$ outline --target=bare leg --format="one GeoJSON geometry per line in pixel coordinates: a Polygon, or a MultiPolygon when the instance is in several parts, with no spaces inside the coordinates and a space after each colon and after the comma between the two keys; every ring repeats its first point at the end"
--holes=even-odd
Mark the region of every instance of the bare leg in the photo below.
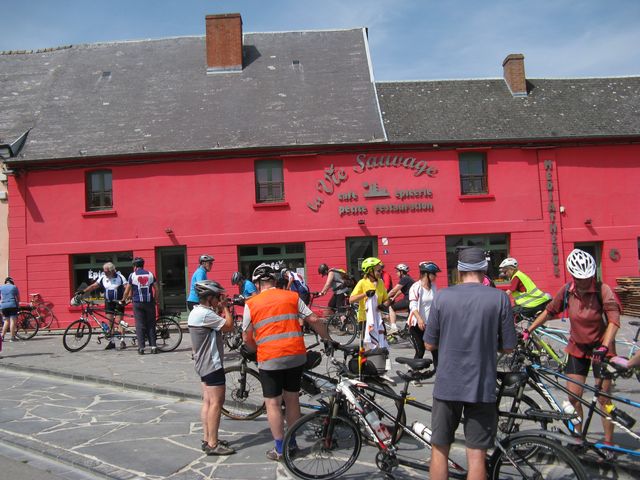
{"type": "MultiPolygon", "coordinates": [[[[613,436],[614,426],[612,422],[603,417],[602,418],[602,422],[604,433],[604,438],[605,442],[612,443],[613,441],[613,436]]],[[[598,397],[598,401],[600,408],[604,410],[605,405],[611,403],[610,400],[604,397],[598,397]]],[[[611,380],[604,380],[602,383],[602,390],[608,393],[611,387],[611,380]]]]}
{"type": "Polygon", "coordinates": [[[284,420],[281,409],[282,401],[283,397],[280,395],[273,398],[264,398],[269,426],[274,440],[282,440],[284,437],[284,420]]]}
{"type": "Polygon", "coordinates": [[[431,459],[429,472],[431,480],[448,480],[448,456],[450,448],[450,445],[432,445],[431,459]]]}
{"type": "Polygon", "coordinates": [[[485,480],[487,475],[486,470],[486,450],[466,448],[466,452],[468,464],[468,469],[467,480],[485,480]]]}
{"type": "MultiPolygon", "coordinates": [[[[584,388],[572,382],[567,382],[567,389],[573,394],[580,398],[582,398],[584,388]]],[[[583,413],[582,405],[577,399],[570,395],[569,398],[569,402],[570,402],[581,419],[584,418],[583,413]]],[[[579,375],[573,374],[566,375],[573,380],[584,384],[586,380],[586,376],[579,375]]],[[[580,423],[576,425],[576,431],[581,433],[582,424],[580,423]]]]}
{"type": "Polygon", "coordinates": [[[203,381],[201,384],[202,388],[202,395],[203,399],[201,411],[201,420],[203,431],[203,440],[207,442],[209,441],[208,426],[207,422],[209,406],[208,394],[206,385],[203,381]]]}
{"type": "Polygon", "coordinates": [[[285,404],[285,414],[286,418],[287,428],[290,428],[301,416],[300,406],[299,401],[299,392],[293,392],[283,391],[283,397],[285,404]]]}
{"type": "Polygon", "coordinates": [[[206,424],[207,423],[208,441],[209,447],[215,447],[218,442],[218,432],[220,423],[221,409],[224,402],[225,390],[225,385],[220,386],[206,386],[207,394],[209,401],[206,424]]]}

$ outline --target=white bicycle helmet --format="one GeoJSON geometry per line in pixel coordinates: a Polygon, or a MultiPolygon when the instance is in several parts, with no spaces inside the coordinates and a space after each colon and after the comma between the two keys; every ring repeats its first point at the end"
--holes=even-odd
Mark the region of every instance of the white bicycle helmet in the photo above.
{"type": "Polygon", "coordinates": [[[578,279],[587,279],[596,275],[596,263],[593,257],[588,253],[579,249],[573,249],[567,257],[566,264],[567,269],[572,276],[578,279]]]}
{"type": "Polygon", "coordinates": [[[395,269],[398,271],[405,273],[408,273],[409,271],[409,266],[405,265],[407,264],[400,264],[396,265],[395,269]]]}
{"type": "Polygon", "coordinates": [[[506,258],[500,263],[499,268],[509,268],[509,267],[518,269],[518,262],[515,258],[511,257],[507,257],[509,258],[506,258]]]}

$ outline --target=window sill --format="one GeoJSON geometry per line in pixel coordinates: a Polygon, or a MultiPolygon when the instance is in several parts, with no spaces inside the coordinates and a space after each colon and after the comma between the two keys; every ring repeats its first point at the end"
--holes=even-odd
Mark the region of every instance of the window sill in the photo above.
{"type": "Polygon", "coordinates": [[[472,200],[472,201],[479,200],[495,200],[495,195],[491,194],[475,194],[471,195],[459,195],[459,200],[463,201],[472,200]]]}
{"type": "Polygon", "coordinates": [[[280,208],[289,208],[289,203],[286,201],[282,201],[278,202],[258,203],[254,203],[253,206],[254,209],[259,209],[280,208]]]}
{"type": "Polygon", "coordinates": [[[117,216],[117,210],[98,210],[100,211],[95,211],[83,212],[82,215],[84,217],[107,216],[117,216]]]}

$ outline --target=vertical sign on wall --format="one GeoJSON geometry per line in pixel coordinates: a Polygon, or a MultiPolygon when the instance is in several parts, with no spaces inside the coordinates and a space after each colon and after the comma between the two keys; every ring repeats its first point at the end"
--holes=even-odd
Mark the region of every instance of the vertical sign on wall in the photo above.
{"type": "Polygon", "coordinates": [[[550,228],[552,251],[552,262],[554,266],[554,274],[556,277],[560,277],[559,258],[559,252],[557,238],[557,231],[558,231],[556,219],[557,210],[554,201],[553,190],[554,192],[553,183],[553,160],[545,160],[544,164],[546,175],[546,190],[547,188],[549,202],[548,209],[550,220],[550,228]]]}

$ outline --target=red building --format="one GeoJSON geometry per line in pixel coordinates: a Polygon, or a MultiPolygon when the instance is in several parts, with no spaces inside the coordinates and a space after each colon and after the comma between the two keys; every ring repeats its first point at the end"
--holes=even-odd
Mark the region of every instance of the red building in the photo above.
{"type": "Polygon", "coordinates": [[[525,79],[523,56],[511,55],[505,60],[504,79],[373,83],[365,30],[243,34],[239,15],[208,16],[206,37],[90,45],[0,56],[1,99],[11,90],[19,93],[7,101],[9,114],[0,125],[0,138],[13,139],[29,131],[21,151],[5,161],[9,172],[10,272],[23,291],[38,292],[55,303],[62,325],[78,315],[67,303],[77,285],[99,271],[103,262],[112,260],[125,275],[134,256],[142,256],[161,281],[161,307],[183,308],[190,277],[202,252],[217,258],[211,276],[231,288],[230,277],[235,270],[249,272],[258,262],[282,260],[303,272],[314,291],[323,285],[316,269],[321,262],[357,271],[359,259],[376,254],[389,266],[407,262],[416,274],[418,261],[433,260],[450,273],[439,280],[440,285],[455,281],[455,247],[476,244],[490,252],[493,271],[502,258],[512,255],[543,290],[556,291],[566,280],[564,257],[576,245],[595,253],[602,279],[614,285],[616,277],[639,275],[640,219],[636,195],[640,184],[640,78],[541,80],[525,79]]]}

